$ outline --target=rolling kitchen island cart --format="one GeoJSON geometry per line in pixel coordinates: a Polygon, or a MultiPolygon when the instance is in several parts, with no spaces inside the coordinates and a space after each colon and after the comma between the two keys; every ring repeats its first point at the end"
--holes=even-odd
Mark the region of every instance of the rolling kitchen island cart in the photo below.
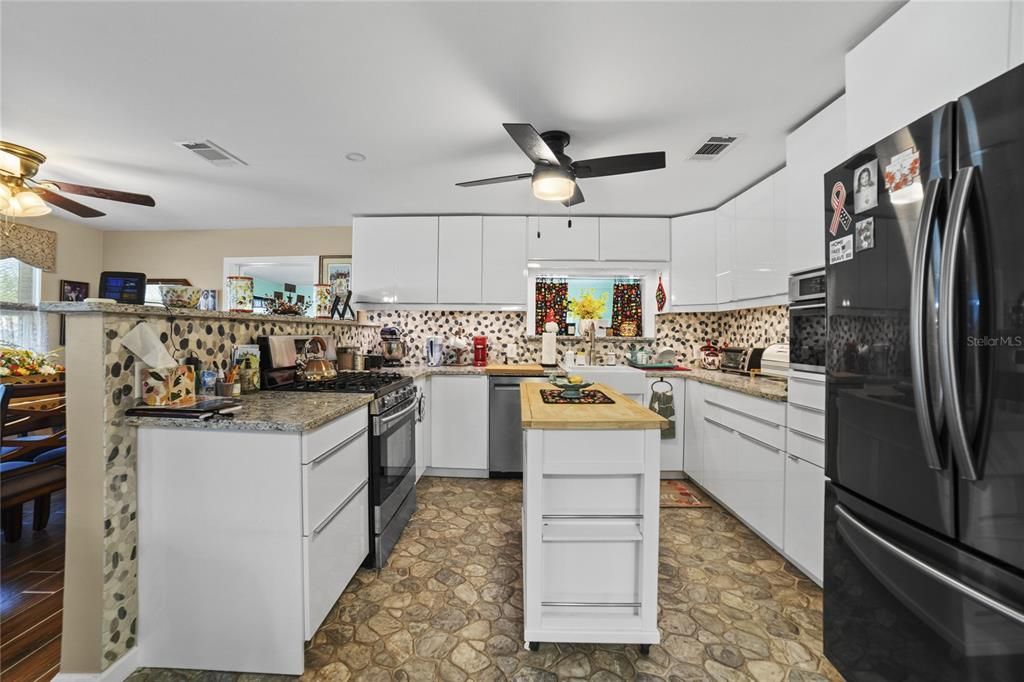
{"type": "Polygon", "coordinates": [[[660,638],[657,620],[660,460],[660,430],[669,423],[663,418],[604,385],[592,386],[612,400],[606,404],[546,404],[541,393],[555,388],[547,383],[528,383],[521,386],[521,404],[525,446],[523,488],[524,633],[527,646],[535,651],[542,642],[607,643],[639,644],[644,655],[660,638]]]}

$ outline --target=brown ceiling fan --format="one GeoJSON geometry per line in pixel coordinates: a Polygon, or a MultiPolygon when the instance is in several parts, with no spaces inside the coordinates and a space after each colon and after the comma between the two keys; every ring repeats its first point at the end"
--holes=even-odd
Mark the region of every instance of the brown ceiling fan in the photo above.
{"type": "Polygon", "coordinates": [[[156,201],[149,195],[106,189],[53,180],[35,180],[39,167],[47,160],[44,155],[36,151],[10,142],[0,141],[0,213],[12,217],[30,217],[48,214],[51,210],[48,203],[84,218],[100,217],[107,214],[61,195],[57,191],[95,198],[153,207],[156,201]]]}

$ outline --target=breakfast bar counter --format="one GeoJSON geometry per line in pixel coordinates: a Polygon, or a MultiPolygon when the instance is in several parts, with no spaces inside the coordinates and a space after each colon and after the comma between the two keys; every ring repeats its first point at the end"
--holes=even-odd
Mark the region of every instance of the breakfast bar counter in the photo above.
{"type": "Polygon", "coordinates": [[[657,619],[660,457],[660,431],[668,421],[603,384],[592,385],[588,402],[565,402],[550,383],[524,383],[520,388],[525,447],[523,485],[524,634],[527,645],[535,651],[544,642],[607,643],[640,644],[642,654],[660,640],[657,619]],[[551,391],[547,399],[559,402],[545,402],[543,391],[551,391]]]}

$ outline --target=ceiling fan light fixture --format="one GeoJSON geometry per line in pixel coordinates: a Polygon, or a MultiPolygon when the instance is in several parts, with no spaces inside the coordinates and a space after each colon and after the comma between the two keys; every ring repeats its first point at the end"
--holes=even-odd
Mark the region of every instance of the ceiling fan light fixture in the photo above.
{"type": "Polygon", "coordinates": [[[51,212],[51,208],[37,195],[33,191],[23,189],[12,197],[9,201],[9,205],[2,211],[7,215],[15,217],[36,217],[45,215],[51,212]]]}
{"type": "Polygon", "coordinates": [[[532,178],[532,190],[535,197],[542,200],[551,201],[564,201],[572,197],[576,186],[575,179],[570,171],[561,167],[537,165],[532,178]]]}
{"type": "Polygon", "coordinates": [[[9,207],[12,198],[12,194],[10,188],[6,184],[0,183],[0,212],[6,211],[9,207]]]}

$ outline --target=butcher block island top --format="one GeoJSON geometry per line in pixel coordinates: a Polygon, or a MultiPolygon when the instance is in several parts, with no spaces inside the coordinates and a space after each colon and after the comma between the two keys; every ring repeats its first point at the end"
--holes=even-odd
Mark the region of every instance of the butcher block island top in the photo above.
{"type": "Polygon", "coordinates": [[[541,391],[556,389],[551,383],[525,383],[520,386],[522,425],[524,429],[582,430],[628,430],[663,429],[668,427],[668,421],[664,418],[609,387],[603,384],[595,384],[585,390],[599,390],[613,400],[615,404],[550,404],[543,401],[541,391]]]}

